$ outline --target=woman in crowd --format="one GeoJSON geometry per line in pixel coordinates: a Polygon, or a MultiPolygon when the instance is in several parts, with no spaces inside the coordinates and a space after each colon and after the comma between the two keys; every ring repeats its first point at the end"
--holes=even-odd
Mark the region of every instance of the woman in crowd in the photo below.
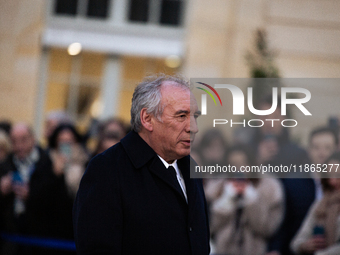
{"type": "Polygon", "coordinates": [[[204,134],[198,148],[200,151],[200,160],[203,165],[217,165],[215,164],[224,165],[225,163],[226,155],[228,147],[228,145],[225,138],[223,134],[220,130],[216,129],[210,129],[204,134]]]}
{"type": "Polygon", "coordinates": [[[333,164],[330,170],[331,165],[328,166],[327,173],[328,177],[321,180],[323,188],[324,194],[323,198],[319,201],[316,201],[310,210],[300,229],[291,244],[292,250],[297,254],[333,255],[337,255],[340,254],[340,171],[339,167],[340,161],[340,153],[338,152],[330,157],[326,162],[326,164],[333,164]]]}
{"type": "MultiPolygon", "coordinates": [[[[247,176],[237,176],[240,178],[230,178],[217,185],[215,191],[210,190],[210,196],[216,196],[211,206],[211,231],[216,254],[241,255],[245,254],[262,255],[266,253],[267,241],[277,229],[283,217],[283,192],[279,183],[276,179],[270,178],[255,179],[245,178],[247,176]]],[[[254,163],[250,154],[247,149],[241,146],[230,148],[227,159],[230,164],[238,169],[242,166],[250,166],[254,163]]]]}
{"type": "Polygon", "coordinates": [[[6,132],[2,130],[0,130],[0,163],[4,162],[9,154],[10,154],[11,150],[11,143],[9,138],[6,132]]]}
{"type": "Polygon", "coordinates": [[[117,143],[126,135],[126,130],[127,130],[124,124],[121,120],[115,118],[111,118],[99,124],[98,133],[98,142],[95,150],[93,154],[93,156],[103,152],[104,151],[117,143]]]}
{"type": "Polygon", "coordinates": [[[49,139],[49,152],[52,162],[54,174],[64,180],[64,190],[61,190],[58,203],[60,204],[59,209],[59,221],[55,227],[61,230],[59,236],[69,239],[73,239],[72,216],[72,210],[73,204],[79,185],[82,176],[84,172],[88,160],[88,156],[85,150],[81,145],[81,137],[72,124],[60,124],[53,132],[49,139]]]}
{"type": "MultiPolygon", "coordinates": [[[[213,166],[217,164],[221,166],[226,165],[226,159],[228,147],[228,144],[223,134],[220,130],[216,129],[210,129],[205,132],[197,148],[192,149],[191,155],[198,164],[204,166],[213,166]]],[[[220,187],[222,180],[218,179],[211,179],[205,178],[203,181],[206,198],[208,204],[208,208],[210,208],[211,203],[216,197],[216,187],[220,187]]]]}
{"type": "Polygon", "coordinates": [[[75,198],[81,178],[85,170],[85,167],[88,160],[88,156],[85,150],[81,145],[81,137],[73,125],[69,124],[60,124],[54,131],[51,136],[49,140],[49,145],[50,155],[52,160],[54,173],[58,176],[64,175],[65,181],[70,197],[75,198]]]}

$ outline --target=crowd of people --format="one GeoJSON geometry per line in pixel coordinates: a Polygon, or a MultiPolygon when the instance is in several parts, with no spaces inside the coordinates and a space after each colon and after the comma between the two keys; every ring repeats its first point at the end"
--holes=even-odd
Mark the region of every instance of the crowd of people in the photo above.
{"type": "Polygon", "coordinates": [[[45,147],[40,146],[35,137],[33,129],[27,124],[23,123],[14,124],[4,121],[0,123],[0,230],[1,234],[0,243],[0,254],[71,254],[76,252],[64,247],[44,247],[44,240],[40,246],[36,244],[42,237],[57,240],[55,246],[58,246],[58,240],[73,240],[72,209],[81,178],[91,157],[105,150],[118,142],[127,132],[128,127],[121,121],[117,119],[110,119],[98,124],[96,129],[97,145],[91,152],[86,145],[85,136],[79,134],[73,121],[64,112],[52,112],[46,119],[44,136],[47,144],[45,147]]]}
{"type": "MultiPolygon", "coordinates": [[[[6,122],[0,122],[0,254],[65,254],[74,252],[30,245],[5,239],[8,233],[22,236],[54,238],[58,240],[73,240],[72,209],[81,178],[90,159],[120,141],[130,129],[121,120],[109,119],[98,124],[95,130],[97,144],[91,151],[86,145],[86,136],[80,135],[72,119],[62,112],[53,112],[46,117],[45,132],[46,147],[40,146],[34,135],[34,130],[26,123],[13,124],[6,122]]],[[[275,255],[308,254],[327,255],[340,254],[340,179],[332,175],[321,176],[313,172],[308,178],[291,175],[278,179],[273,177],[261,178],[248,178],[244,176],[226,179],[204,179],[204,185],[209,212],[212,254],[241,255],[275,255]]],[[[327,126],[315,128],[310,134],[308,148],[303,148],[291,141],[287,128],[264,126],[254,130],[245,130],[247,139],[234,139],[233,144],[228,143],[222,132],[217,129],[209,130],[203,135],[197,148],[192,148],[192,156],[201,165],[232,165],[237,167],[263,164],[284,165],[322,164],[326,163],[340,164],[340,156],[337,130],[327,126]]],[[[270,107],[270,102],[262,101],[263,110],[270,107]]]]}
{"type": "MultiPolygon", "coordinates": [[[[309,173],[287,173],[279,178],[269,175],[264,178],[242,175],[232,178],[204,179],[205,191],[209,207],[211,239],[213,254],[240,255],[246,254],[257,255],[283,255],[304,254],[331,255],[340,254],[340,208],[339,204],[340,190],[340,180],[335,168],[340,161],[340,156],[338,140],[339,136],[338,128],[327,125],[315,128],[309,135],[309,140],[307,148],[303,148],[292,141],[289,135],[289,129],[280,126],[272,127],[269,123],[259,128],[251,129],[247,128],[236,130],[232,144],[227,143],[224,134],[216,129],[208,130],[202,137],[197,146],[193,150],[193,156],[199,165],[233,165],[238,169],[242,166],[257,165],[288,166],[286,165],[307,166],[320,164],[327,173],[320,174],[319,171],[309,171],[309,173]],[[334,164],[328,166],[327,170],[324,164],[334,164]],[[333,167],[333,172],[328,168],[333,167]]],[[[269,109],[271,105],[270,99],[264,98],[258,107],[264,109],[269,109]]],[[[269,119],[282,119],[279,108],[270,116],[264,116],[269,119]]]]}

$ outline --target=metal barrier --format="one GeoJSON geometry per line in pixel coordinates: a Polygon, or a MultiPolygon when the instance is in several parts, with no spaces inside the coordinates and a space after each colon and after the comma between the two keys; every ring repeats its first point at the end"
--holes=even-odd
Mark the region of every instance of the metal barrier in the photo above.
{"type": "Polygon", "coordinates": [[[74,241],[68,240],[57,239],[49,238],[44,238],[29,236],[13,234],[5,233],[1,233],[1,239],[5,241],[6,241],[23,245],[41,247],[55,249],[61,250],[76,251],[76,247],[74,241]]]}

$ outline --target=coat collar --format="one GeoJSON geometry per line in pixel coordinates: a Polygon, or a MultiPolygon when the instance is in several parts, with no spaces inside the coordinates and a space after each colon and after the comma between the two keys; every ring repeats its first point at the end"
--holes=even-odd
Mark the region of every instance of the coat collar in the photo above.
{"type": "Polygon", "coordinates": [[[127,154],[132,163],[136,169],[138,169],[145,165],[150,160],[157,155],[153,149],[139,136],[139,134],[134,131],[132,131],[126,135],[121,141],[121,143],[127,154]]]}
{"type": "MultiPolygon", "coordinates": [[[[185,200],[184,196],[176,180],[172,178],[171,174],[166,171],[167,170],[164,165],[158,157],[154,150],[140,137],[138,133],[132,131],[122,139],[121,143],[133,165],[137,169],[139,169],[145,165],[150,161],[149,166],[149,170],[169,185],[179,193],[183,198],[185,200]]],[[[195,196],[195,186],[192,179],[190,179],[190,155],[178,160],[177,161],[178,166],[182,173],[185,182],[189,204],[193,204],[195,196]]]]}
{"type": "MultiPolygon", "coordinates": [[[[121,143],[129,158],[136,169],[139,169],[152,159],[157,156],[155,151],[139,136],[139,134],[134,131],[132,131],[126,135],[121,141],[121,143]]],[[[190,163],[189,156],[177,160],[177,163],[180,169],[189,169],[190,163]]],[[[157,161],[158,160],[162,163],[160,159],[157,157],[157,161]]]]}

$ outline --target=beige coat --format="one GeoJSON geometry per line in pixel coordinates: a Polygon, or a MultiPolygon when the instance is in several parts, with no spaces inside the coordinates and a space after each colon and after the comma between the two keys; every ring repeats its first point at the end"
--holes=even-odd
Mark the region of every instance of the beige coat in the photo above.
{"type": "Polygon", "coordinates": [[[331,210],[336,210],[335,212],[338,216],[331,220],[330,225],[334,227],[334,236],[330,239],[335,239],[330,241],[329,240],[330,245],[325,249],[317,251],[313,254],[318,255],[340,255],[340,244],[338,240],[340,240],[340,220],[339,209],[336,207],[339,207],[340,194],[329,194],[325,193],[325,196],[319,201],[314,202],[305,219],[301,227],[296,235],[292,241],[291,245],[291,249],[297,254],[303,254],[300,249],[301,245],[311,238],[313,234],[314,227],[317,225],[325,226],[325,232],[326,238],[332,236],[327,234],[329,228],[327,228],[327,223],[320,221],[320,210],[331,212],[331,210]]]}
{"type": "Polygon", "coordinates": [[[283,203],[283,191],[281,185],[276,179],[268,178],[264,178],[259,180],[256,186],[249,184],[242,199],[237,198],[235,190],[230,183],[224,184],[222,194],[215,200],[211,203],[211,232],[214,237],[215,254],[241,255],[262,255],[266,253],[267,241],[273,234],[279,226],[283,217],[284,206],[283,203]],[[243,208],[241,212],[239,227],[236,227],[237,212],[239,207],[243,208]]]}

